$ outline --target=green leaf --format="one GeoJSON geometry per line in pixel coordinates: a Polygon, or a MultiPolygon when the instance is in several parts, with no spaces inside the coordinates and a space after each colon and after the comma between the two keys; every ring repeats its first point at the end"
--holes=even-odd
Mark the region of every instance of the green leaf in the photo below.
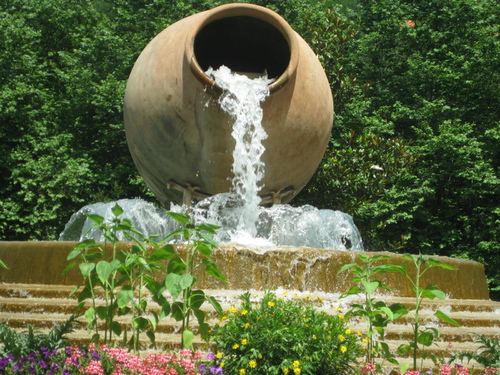
{"type": "Polygon", "coordinates": [[[78,264],[78,262],[72,262],[66,266],[61,275],[63,276],[67,274],[67,272],[69,272],[74,266],[78,264]]]}
{"type": "Polygon", "coordinates": [[[193,309],[199,309],[201,306],[205,301],[205,295],[203,291],[199,290],[194,290],[196,291],[192,291],[190,296],[189,297],[189,307],[193,309]]]}
{"type": "Polygon", "coordinates": [[[190,219],[189,215],[181,213],[171,212],[172,211],[167,211],[166,214],[179,223],[184,227],[189,223],[190,219]]]}
{"type": "Polygon", "coordinates": [[[178,302],[174,302],[171,306],[172,317],[176,320],[179,321],[183,320],[185,316],[184,307],[182,303],[183,302],[176,301],[178,302]]]}
{"type": "Polygon", "coordinates": [[[401,344],[398,348],[397,350],[398,354],[403,355],[401,354],[405,354],[409,352],[410,352],[411,348],[412,347],[408,344],[401,344]]]}
{"type": "Polygon", "coordinates": [[[445,269],[452,270],[456,270],[456,268],[435,258],[428,258],[429,267],[430,266],[437,266],[445,269]]]}
{"type": "Polygon", "coordinates": [[[434,300],[436,297],[443,300],[446,299],[446,294],[437,287],[437,286],[430,284],[424,289],[422,289],[422,296],[429,299],[434,300]]]}
{"type": "Polygon", "coordinates": [[[182,289],[179,282],[182,276],[178,274],[174,273],[169,273],[166,278],[165,281],[165,286],[166,288],[169,292],[173,299],[177,299],[179,295],[182,291],[182,289]]]}
{"type": "Polygon", "coordinates": [[[391,309],[385,306],[381,306],[383,307],[380,307],[380,310],[384,312],[389,320],[394,320],[394,314],[391,309]]]}
{"type": "Polygon", "coordinates": [[[184,330],[182,334],[184,347],[189,349],[193,350],[193,342],[194,336],[193,332],[192,332],[188,330],[184,330]]]}
{"type": "Polygon", "coordinates": [[[379,282],[375,280],[376,281],[370,281],[364,280],[361,282],[365,290],[365,291],[367,294],[371,294],[376,290],[379,285],[379,282]]]}
{"type": "Polygon", "coordinates": [[[362,289],[357,286],[353,286],[350,290],[344,293],[340,296],[340,298],[344,298],[350,295],[353,295],[358,294],[363,292],[362,289]]]}
{"type": "Polygon", "coordinates": [[[212,251],[212,247],[207,245],[203,243],[199,243],[197,247],[196,247],[200,254],[205,257],[209,258],[211,255],[212,251]]]}
{"type": "Polygon", "coordinates": [[[441,320],[452,325],[456,326],[460,326],[460,323],[459,323],[450,317],[446,314],[439,310],[438,310],[433,314],[441,320]]]}
{"type": "Polygon", "coordinates": [[[84,249],[80,248],[74,247],[70,252],[67,257],[67,259],[68,261],[73,259],[81,254],[84,249]]]}
{"type": "Polygon", "coordinates": [[[87,217],[94,222],[99,225],[103,223],[104,221],[104,217],[101,216],[96,214],[86,214],[87,217]]]}
{"type": "Polygon", "coordinates": [[[137,316],[139,317],[135,317],[132,321],[132,324],[133,328],[137,328],[141,331],[144,331],[148,329],[149,323],[148,319],[145,318],[141,316],[137,316]]]}
{"type": "Polygon", "coordinates": [[[115,259],[114,261],[110,262],[103,260],[97,263],[96,270],[97,275],[102,285],[105,286],[109,283],[108,278],[109,280],[110,275],[118,269],[120,265],[119,261],[115,259]]]}
{"type": "Polygon", "coordinates": [[[176,251],[172,245],[167,245],[157,250],[152,254],[151,253],[150,260],[152,262],[156,262],[164,260],[170,259],[177,255],[176,251]]]}
{"type": "Polygon", "coordinates": [[[115,206],[113,206],[112,210],[111,210],[114,216],[117,217],[121,215],[124,212],[122,208],[116,202],[115,206]]]}
{"type": "Polygon", "coordinates": [[[147,330],[146,335],[150,340],[150,342],[154,345],[156,341],[155,340],[155,333],[150,331],[148,331],[147,330]]]}
{"type": "Polygon", "coordinates": [[[204,271],[208,274],[217,279],[225,283],[227,283],[227,281],[225,277],[212,260],[208,259],[200,259],[200,264],[205,266],[205,267],[204,271]]]}
{"type": "Polygon", "coordinates": [[[89,307],[91,308],[87,309],[84,315],[88,324],[91,325],[93,324],[95,316],[95,311],[93,307],[89,307]]]}
{"type": "Polygon", "coordinates": [[[341,267],[339,271],[338,270],[337,275],[355,266],[357,266],[357,264],[355,263],[350,263],[352,264],[347,264],[341,267]]]}
{"type": "Polygon", "coordinates": [[[181,274],[186,271],[186,265],[181,257],[177,256],[170,260],[168,265],[167,268],[167,273],[174,273],[181,274]]]}
{"type": "Polygon", "coordinates": [[[182,275],[178,281],[179,283],[179,287],[182,289],[180,290],[184,290],[191,287],[195,282],[197,280],[191,274],[187,273],[186,273],[182,275]]]}
{"type": "Polygon", "coordinates": [[[111,329],[114,334],[118,336],[120,336],[122,332],[122,330],[121,326],[117,321],[113,321],[111,324],[111,329]]]}
{"type": "Polygon", "coordinates": [[[425,346],[429,346],[432,345],[434,338],[434,334],[430,331],[422,331],[424,332],[420,332],[417,337],[417,342],[425,346]]]}
{"type": "Polygon", "coordinates": [[[116,300],[119,308],[122,308],[126,306],[133,300],[134,296],[134,292],[131,287],[130,285],[124,285],[120,290],[117,295],[116,300]]]}
{"type": "Polygon", "coordinates": [[[94,270],[95,266],[95,264],[93,263],[80,263],[79,266],[81,272],[85,280],[86,279],[90,276],[90,275],[93,270],[94,270]]]}
{"type": "Polygon", "coordinates": [[[110,307],[102,306],[98,306],[96,310],[98,318],[102,320],[105,320],[108,315],[108,309],[110,309],[110,307]]]}
{"type": "Polygon", "coordinates": [[[206,296],[207,299],[214,308],[218,314],[219,316],[223,316],[224,314],[223,310],[221,306],[216,299],[212,296],[206,296]]]}
{"type": "Polygon", "coordinates": [[[194,309],[192,310],[194,314],[197,319],[199,325],[202,325],[205,321],[205,312],[199,309],[194,309]]]}

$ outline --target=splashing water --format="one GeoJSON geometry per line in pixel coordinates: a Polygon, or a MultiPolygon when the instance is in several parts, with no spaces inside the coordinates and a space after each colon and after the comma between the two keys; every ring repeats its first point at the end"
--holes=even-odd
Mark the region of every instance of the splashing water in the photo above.
{"type": "MultiPolygon", "coordinates": [[[[265,77],[251,79],[244,75],[233,73],[226,67],[222,66],[216,71],[210,69],[205,73],[214,79],[224,92],[218,101],[222,109],[235,119],[232,134],[236,144],[233,154],[233,192],[218,194],[201,201],[189,208],[190,214],[196,222],[205,222],[221,226],[215,239],[218,243],[232,243],[264,249],[277,246],[304,246],[314,248],[338,250],[363,251],[361,236],[351,217],[343,212],[330,210],[319,210],[311,206],[293,207],[289,205],[279,205],[268,208],[258,206],[261,200],[258,194],[262,187],[258,185],[264,176],[264,164],[261,159],[265,149],[262,143],[268,136],[262,126],[263,111],[260,104],[269,95],[268,84],[273,81],[265,77]]],[[[130,219],[134,227],[146,235],[157,234],[162,238],[178,228],[176,223],[167,216],[163,211],[140,199],[133,200],[121,200],[117,202],[124,210],[123,217],[130,219]]],[[[89,228],[94,224],[85,216],[89,213],[101,215],[108,221],[113,220],[112,209],[115,202],[94,204],[84,207],[71,217],[59,239],[69,241],[81,241],[87,238],[92,238],[97,241],[103,241],[102,232],[89,228]]],[[[187,212],[188,208],[172,204],[170,211],[187,212]]],[[[129,240],[122,236],[120,240],[129,240]]]]}
{"type": "Polygon", "coordinates": [[[219,100],[220,107],[235,120],[233,127],[232,136],[235,141],[235,147],[233,151],[233,162],[232,171],[234,175],[232,182],[234,191],[243,204],[236,229],[236,236],[241,236],[243,232],[247,232],[252,238],[257,235],[256,223],[259,215],[259,205],[261,200],[258,194],[262,187],[258,185],[264,176],[264,164],[261,159],[265,149],[262,143],[268,136],[262,125],[263,111],[260,104],[269,94],[268,86],[273,80],[263,77],[251,79],[245,75],[234,73],[227,67],[222,66],[217,70],[210,69],[205,73],[214,80],[216,84],[224,90],[219,100]]]}

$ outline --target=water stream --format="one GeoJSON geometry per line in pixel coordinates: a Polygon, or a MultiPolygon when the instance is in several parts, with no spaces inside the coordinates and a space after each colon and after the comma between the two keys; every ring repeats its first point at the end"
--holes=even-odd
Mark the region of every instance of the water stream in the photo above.
{"type": "MultiPolygon", "coordinates": [[[[264,176],[265,166],[261,159],[265,151],[262,141],[268,137],[262,125],[263,111],[260,105],[269,94],[268,86],[271,80],[266,77],[249,78],[248,76],[231,72],[228,68],[223,66],[216,70],[210,69],[206,72],[224,91],[218,101],[222,109],[228,113],[234,120],[232,135],[235,140],[233,170],[232,192],[215,195],[197,203],[194,207],[185,207],[172,204],[169,210],[177,212],[186,212],[188,209],[198,223],[202,221],[218,225],[222,227],[215,239],[220,243],[233,243],[263,249],[267,247],[285,246],[304,247],[338,250],[363,251],[361,237],[351,217],[339,211],[329,210],[319,210],[311,206],[293,207],[289,205],[278,205],[268,208],[259,206],[260,201],[259,192],[262,188],[260,182],[264,176]]],[[[139,199],[121,200],[117,202],[124,210],[123,216],[131,220],[133,225],[147,236],[155,234],[166,236],[178,227],[161,209],[139,199]]],[[[101,242],[103,238],[99,231],[91,230],[92,223],[85,215],[89,213],[98,214],[108,220],[113,220],[112,210],[115,202],[87,205],[73,215],[60,236],[60,240],[79,241],[89,237],[101,242]]]]}

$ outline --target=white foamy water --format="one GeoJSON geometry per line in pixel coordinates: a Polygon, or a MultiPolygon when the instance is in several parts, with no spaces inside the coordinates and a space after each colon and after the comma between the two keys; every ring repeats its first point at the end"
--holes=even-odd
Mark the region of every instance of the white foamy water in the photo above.
{"type": "MultiPolygon", "coordinates": [[[[311,206],[293,207],[289,205],[278,205],[268,208],[260,207],[259,191],[264,187],[260,183],[264,175],[264,164],[261,159],[265,149],[262,143],[268,136],[262,126],[263,113],[261,104],[269,94],[268,85],[272,81],[265,77],[251,79],[244,75],[233,73],[227,68],[223,66],[216,71],[210,69],[206,72],[224,91],[218,101],[222,109],[228,113],[234,120],[232,135],[236,144],[233,154],[233,192],[218,194],[200,201],[193,207],[183,207],[172,204],[171,211],[180,212],[189,212],[196,222],[204,222],[221,226],[214,240],[220,243],[229,243],[256,248],[263,251],[267,248],[279,246],[305,247],[338,250],[363,251],[361,237],[351,217],[339,211],[321,210],[311,206]]],[[[171,219],[160,209],[140,199],[122,200],[117,202],[124,210],[123,218],[128,218],[136,228],[147,236],[155,234],[163,238],[178,228],[178,224],[171,219]]],[[[93,223],[85,216],[89,213],[97,214],[109,221],[113,220],[112,208],[116,202],[94,204],[82,208],[72,216],[59,240],[78,241],[89,238],[99,241],[105,240],[99,230],[90,229],[93,223]]],[[[121,240],[128,239],[121,233],[121,240]]]]}
{"type": "Polygon", "coordinates": [[[261,200],[258,194],[262,187],[259,183],[264,176],[264,164],[261,159],[265,150],[262,141],[268,137],[262,125],[263,111],[260,104],[269,96],[268,84],[273,81],[264,76],[252,79],[244,75],[233,72],[224,65],[215,71],[211,68],[205,73],[213,79],[217,85],[223,89],[223,93],[218,101],[222,109],[234,119],[232,135],[235,141],[235,147],[233,151],[233,160],[232,171],[234,175],[232,182],[233,190],[243,204],[234,235],[242,238],[247,237],[253,237],[257,235],[256,223],[259,215],[258,208],[261,200]]]}

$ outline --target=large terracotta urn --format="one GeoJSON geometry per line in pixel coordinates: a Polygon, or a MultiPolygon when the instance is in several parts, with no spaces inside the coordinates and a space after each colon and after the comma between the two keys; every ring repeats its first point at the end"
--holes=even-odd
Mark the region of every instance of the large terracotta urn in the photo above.
{"type": "Polygon", "coordinates": [[[140,54],[129,77],[124,100],[124,118],[127,141],[134,161],[140,173],[157,198],[162,202],[188,203],[192,200],[230,191],[231,187],[234,140],[231,136],[233,119],[221,109],[217,101],[222,91],[204,72],[210,67],[217,70],[222,64],[236,72],[259,75],[265,72],[275,81],[269,84],[270,94],[263,103],[263,125],[268,135],[262,160],[265,164],[265,174],[260,192],[263,204],[286,203],[301,190],[312,176],[323,155],[329,139],[333,118],[333,101],[328,80],[317,57],[304,40],[276,13],[264,7],[248,4],[227,4],[183,19],[171,25],[155,37],[140,54]]]}

